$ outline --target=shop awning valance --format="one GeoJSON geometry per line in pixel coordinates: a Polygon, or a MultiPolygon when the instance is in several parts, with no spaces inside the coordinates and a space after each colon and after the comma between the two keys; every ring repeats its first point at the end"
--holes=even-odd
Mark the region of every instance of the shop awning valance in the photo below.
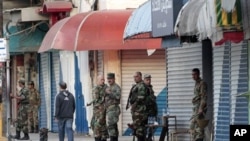
{"type": "Polygon", "coordinates": [[[126,25],[128,19],[132,12],[132,10],[104,10],[102,11],[95,11],[84,13],[80,13],[62,20],[53,25],[46,35],[38,52],[44,52],[52,49],[67,50],[71,51],[92,50],[111,50],[134,49],[154,49],[161,48],[161,40],[149,39],[143,39],[124,41],[123,38],[124,29],[126,25]]]}

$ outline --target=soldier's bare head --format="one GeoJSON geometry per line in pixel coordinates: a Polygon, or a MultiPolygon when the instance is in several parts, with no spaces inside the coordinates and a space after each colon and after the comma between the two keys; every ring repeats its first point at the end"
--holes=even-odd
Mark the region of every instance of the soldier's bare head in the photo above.
{"type": "Polygon", "coordinates": [[[102,85],[106,82],[105,81],[104,75],[98,75],[97,78],[97,85],[102,85]]]}
{"type": "Polygon", "coordinates": [[[195,79],[195,81],[199,79],[200,79],[200,70],[198,68],[194,68],[192,71],[192,77],[194,81],[195,79]]]}
{"type": "Polygon", "coordinates": [[[134,77],[135,84],[136,83],[138,83],[142,81],[142,73],[138,71],[139,72],[135,72],[134,77]]]}

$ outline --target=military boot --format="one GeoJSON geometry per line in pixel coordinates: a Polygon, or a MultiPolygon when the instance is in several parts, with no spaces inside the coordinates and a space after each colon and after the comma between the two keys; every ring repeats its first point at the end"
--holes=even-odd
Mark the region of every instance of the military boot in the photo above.
{"type": "Polygon", "coordinates": [[[34,133],[34,126],[30,126],[29,134],[30,133],[34,133]]]}
{"type": "Polygon", "coordinates": [[[24,137],[19,140],[29,140],[30,139],[28,133],[24,133],[24,137]]]}
{"type": "Polygon", "coordinates": [[[11,138],[18,139],[20,139],[20,131],[16,131],[16,135],[15,136],[11,136],[11,138]]]}
{"type": "Polygon", "coordinates": [[[39,126],[37,124],[34,129],[34,133],[39,133],[39,126]]]}
{"type": "Polygon", "coordinates": [[[138,136],[137,139],[137,141],[145,141],[145,137],[143,136],[138,136]]]}
{"type": "Polygon", "coordinates": [[[116,136],[111,136],[110,139],[110,141],[118,141],[118,137],[116,136]]]}
{"type": "Polygon", "coordinates": [[[95,141],[101,141],[101,138],[99,137],[95,137],[95,141]]]}

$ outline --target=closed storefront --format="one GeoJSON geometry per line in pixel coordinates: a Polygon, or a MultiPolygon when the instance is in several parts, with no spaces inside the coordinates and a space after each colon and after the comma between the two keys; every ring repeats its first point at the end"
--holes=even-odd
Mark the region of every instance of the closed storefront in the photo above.
{"type": "Polygon", "coordinates": [[[50,122],[49,120],[51,116],[51,100],[50,89],[51,91],[50,84],[50,60],[50,53],[43,53],[41,54],[40,55],[39,75],[39,89],[41,97],[40,115],[39,118],[40,123],[39,124],[40,128],[46,127],[44,128],[50,128],[50,122]]]}
{"type": "MultiPolygon", "coordinates": [[[[170,115],[176,115],[177,117],[177,128],[187,128],[188,130],[190,123],[190,119],[192,112],[192,104],[191,100],[194,94],[193,93],[195,81],[192,78],[192,69],[195,68],[199,68],[202,75],[202,47],[201,43],[197,43],[193,44],[183,45],[183,47],[177,48],[168,48],[167,51],[167,91],[168,89],[167,96],[168,107],[170,110],[170,115]]],[[[180,136],[179,138],[183,140],[187,140],[190,138],[186,136],[180,136]]],[[[175,123],[171,119],[170,124],[171,124],[175,123]]],[[[170,131],[172,127],[170,127],[170,131]]]]}
{"type": "Polygon", "coordinates": [[[248,105],[246,97],[240,97],[236,95],[249,91],[248,90],[248,51],[247,42],[243,42],[238,44],[227,42],[224,46],[218,47],[214,47],[213,52],[213,63],[214,67],[213,71],[214,75],[214,120],[215,130],[214,128],[215,136],[214,134],[215,141],[229,141],[229,124],[248,124],[248,105]]]}
{"type": "MultiPolygon", "coordinates": [[[[57,52],[52,52],[51,55],[51,59],[52,57],[51,62],[51,101],[52,117],[55,115],[55,106],[54,104],[56,95],[59,93],[59,89],[58,86],[60,79],[60,60],[59,51],[55,51],[57,52]]],[[[58,131],[57,122],[56,123],[54,119],[53,121],[53,117],[52,119],[52,130],[53,132],[57,132],[58,131]]]]}
{"type": "MultiPolygon", "coordinates": [[[[153,88],[157,97],[158,111],[164,107],[166,107],[166,71],[165,54],[165,50],[163,49],[161,50],[156,50],[152,55],[148,56],[146,50],[125,50],[121,51],[121,79],[122,97],[121,102],[122,112],[122,116],[121,120],[122,124],[122,135],[130,135],[132,131],[128,129],[127,124],[132,122],[130,110],[125,110],[126,104],[127,104],[127,100],[132,84],[135,84],[134,79],[133,77],[135,72],[139,71],[142,72],[142,75],[147,74],[151,74],[152,78],[151,77],[153,88]]],[[[161,131],[156,131],[159,132],[155,134],[157,134],[161,131]]]]}

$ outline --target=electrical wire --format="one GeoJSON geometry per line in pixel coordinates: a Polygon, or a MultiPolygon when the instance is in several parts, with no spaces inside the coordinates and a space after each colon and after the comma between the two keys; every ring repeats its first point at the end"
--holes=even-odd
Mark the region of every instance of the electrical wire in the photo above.
{"type": "MultiPolygon", "coordinates": [[[[38,28],[36,27],[44,23],[45,23],[49,26],[47,22],[46,21],[42,21],[30,27],[20,31],[7,35],[7,39],[8,38],[12,36],[15,36],[23,33],[27,31],[28,31],[28,35],[31,31],[35,30],[35,28],[38,28]]],[[[9,33],[8,31],[7,33],[9,33]]]]}

